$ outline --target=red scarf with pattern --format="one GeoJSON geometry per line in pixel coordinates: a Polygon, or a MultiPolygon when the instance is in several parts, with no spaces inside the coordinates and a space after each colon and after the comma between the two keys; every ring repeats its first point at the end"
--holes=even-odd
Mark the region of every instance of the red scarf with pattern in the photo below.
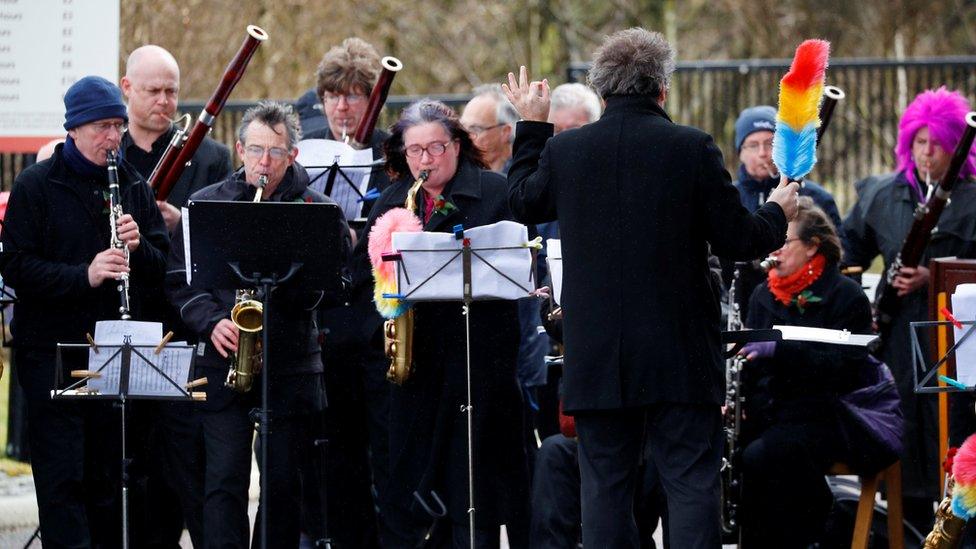
{"type": "Polygon", "coordinates": [[[768,274],[768,282],[769,288],[776,300],[788,307],[793,301],[796,296],[821,276],[827,261],[824,256],[818,253],[814,256],[802,267],[789,275],[781,277],[777,274],[775,269],[770,270],[768,274]]]}

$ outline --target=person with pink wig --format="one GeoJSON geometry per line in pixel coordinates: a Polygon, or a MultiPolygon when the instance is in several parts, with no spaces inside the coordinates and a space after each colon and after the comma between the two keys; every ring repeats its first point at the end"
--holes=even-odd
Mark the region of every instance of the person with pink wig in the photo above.
{"type": "MultiPolygon", "coordinates": [[[[844,265],[858,265],[867,269],[878,254],[883,257],[886,271],[897,256],[913,221],[913,213],[918,205],[924,202],[946,172],[953,153],[964,131],[966,113],[971,110],[970,103],[961,93],[943,88],[921,92],[907,107],[901,118],[895,152],[897,167],[896,172],[866,178],[856,184],[857,201],[843,223],[844,265]]],[[[929,531],[934,517],[933,504],[940,491],[936,398],[915,395],[909,322],[929,319],[927,313],[928,262],[933,258],[952,256],[976,258],[976,185],[973,180],[976,169],[976,154],[971,150],[954,188],[951,202],[944,211],[932,235],[923,259],[916,268],[902,267],[893,284],[902,300],[895,314],[891,334],[882,344],[879,357],[890,366],[898,384],[905,421],[905,451],[902,461],[905,517],[923,532],[929,531]]],[[[976,430],[971,406],[966,406],[966,413],[951,425],[950,444],[960,444],[964,436],[976,430]]],[[[927,338],[921,338],[923,347],[927,347],[927,338]]]]}

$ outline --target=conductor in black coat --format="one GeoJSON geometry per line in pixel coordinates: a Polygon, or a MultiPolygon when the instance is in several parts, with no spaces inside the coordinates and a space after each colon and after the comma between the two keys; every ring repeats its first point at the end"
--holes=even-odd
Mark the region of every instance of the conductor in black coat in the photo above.
{"type": "Polygon", "coordinates": [[[724,378],[719,337],[719,289],[710,278],[707,260],[709,242],[715,254],[733,259],[756,258],[782,245],[788,219],[795,214],[797,185],[783,183],[754,215],[743,209],[713,139],[699,130],[674,124],[663,110],[675,54],[662,35],[637,28],[610,35],[597,52],[588,79],[607,103],[600,121],[550,138],[548,82],[529,82],[523,66],[518,82],[509,74],[508,95],[525,120],[517,126],[513,167],[509,173],[510,203],[516,219],[529,224],[560,220],[565,265],[562,298],[565,344],[564,409],[575,416],[580,442],[584,544],[605,547],[638,547],[637,530],[633,515],[634,492],[645,431],[648,450],[667,493],[671,545],[675,547],[719,547],[719,464],[722,445],[720,407],[723,400],[724,378]]]}

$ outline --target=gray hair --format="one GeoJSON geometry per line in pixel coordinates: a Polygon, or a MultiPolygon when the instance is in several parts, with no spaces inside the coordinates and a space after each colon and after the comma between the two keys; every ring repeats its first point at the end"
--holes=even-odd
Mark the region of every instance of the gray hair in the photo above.
{"type": "Polygon", "coordinates": [[[271,100],[265,100],[260,102],[255,106],[250,108],[245,112],[238,128],[237,137],[240,144],[245,144],[245,138],[246,132],[251,122],[256,121],[273,129],[280,124],[284,124],[286,129],[289,149],[294,148],[302,136],[299,118],[293,109],[291,105],[271,100]]]}
{"type": "Polygon", "coordinates": [[[608,36],[594,54],[593,64],[588,74],[588,80],[592,87],[603,97],[621,94],[647,94],[657,97],[669,88],[671,76],[675,69],[675,51],[662,34],[639,28],[631,28],[608,36]]]}
{"type": "Polygon", "coordinates": [[[474,88],[473,93],[474,97],[484,96],[488,96],[495,100],[496,104],[496,123],[504,123],[513,129],[510,135],[510,141],[514,141],[515,126],[521,117],[518,111],[505,95],[499,83],[490,83],[480,85],[474,88]]]}
{"type": "Polygon", "coordinates": [[[592,89],[581,83],[565,83],[554,88],[551,94],[551,103],[550,110],[555,111],[573,108],[583,108],[587,114],[588,122],[593,122],[600,118],[602,108],[599,97],[592,89]]]}

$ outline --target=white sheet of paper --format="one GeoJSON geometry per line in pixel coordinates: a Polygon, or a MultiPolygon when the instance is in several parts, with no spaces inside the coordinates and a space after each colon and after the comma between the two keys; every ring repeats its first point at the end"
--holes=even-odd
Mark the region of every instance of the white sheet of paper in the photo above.
{"type": "Polygon", "coordinates": [[[191,285],[192,273],[192,268],[189,267],[192,265],[190,240],[189,217],[189,209],[185,206],[181,208],[181,220],[183,236],[184,256],[184,261],[186,281],[187,285],[191,285]]]}
{"type": "Polygon", "coordinates": [[[324,139],[308,139],[300,141],[297,145],[299,152],[296,161],[306,168],[311,181],[310,188],[324,194],[328,175],[323,173],[333,164],[337,162],[343,172],[360,192],[355,191],[341,174],[337,175],[332,190],[331,197],[342,209],[346,219],[351,220],[361,217],[363,203],[360,197],[367,192],[372,167],[350,168],[345,166],[364,166],[373,162],[373,153],[371,148],[357,150],[342,142],[324,139]]]}
{"type": "Polygon", "coordinates": [[[775,325],[771,328],[781,331],[783,340],[807,341],[856,346],[867,346],[879,337],[872,334],[853,334],[845,330],[838,330],[797,326],[779,325],[775,325]]]}
{"type": "MultiPolygon", "coordinates": [[[[968,386],[976,386],[976,334],[974,334],[955,349],[956,379],[968,386]]],[[[961,321],[966,321],[976,319],[976,284],[959,284],[950,298],[953,316],[961,321]]],[[[966,331],[973,326],[965,324],[963,329],[954,328],[954,341],[958,342],[963,336],[966,331]]]]}
{"type": "Polygon", "coordinates": [[[547,251],[547,261],[549,268],[550,275],[554,300],[556,304],[561,304],[562,279],[563,275],[563,265],[560,239],[549,239],[546,241],[547,251]]]}
{"type": "Polygon", "coordinates": [[[89,390],[96,391],[102,394],[117,394],[119,390],[119,380],[122,359],[117,347],[107,347],[122,345],[126,336],[131,337],[130,344],[135,345],[158,345],[162,338],[162,324],[157,322],[146,322],[126,320],[103,320],[96,323],[94,338],[96,345],[100,346],[97,352],[93,349],[89,348],[89,358],[88,369],[92,371],[100,370],[101,377],[89,379],[87,383],[89,390]],[[114,353],[115,357],[102,368],[102,366],[114,353]]]}
{"type": "MultiPolygon", "coordinates": [[[[510,221],[503,221],[497,223],[465,230],[465,237],[470,239],[472,250],[472,295],[477,299],[519,299],[527,296],[534,286],[530,249],[524,245],[528,242],[526,226],[510,221]]],[[[449,233],[423,232],[397,232],[392,235],[393,249],[401,253],[403,261],[398,263],[398,292],[411,301],[440,300],[459,300],[463,298],[462,242],[449,233]]]]}
{"type": "Polygon", "coordinates": [[[195,346],[189,346],[184,342],[168,344],[158,355],[154,353],[154,349],[144,348],[138,349],[142,356],[133,355],[130,367],[129,390],[129,395],[148,396],[161,396],[184,397],[182,388],[188,381],[191,361],[195,350],[195,346]],[[143,361],[143,356],[162,372],[157,371],[143,361]],[[169,380],[176,382],[175,387],[169,380]]]}

